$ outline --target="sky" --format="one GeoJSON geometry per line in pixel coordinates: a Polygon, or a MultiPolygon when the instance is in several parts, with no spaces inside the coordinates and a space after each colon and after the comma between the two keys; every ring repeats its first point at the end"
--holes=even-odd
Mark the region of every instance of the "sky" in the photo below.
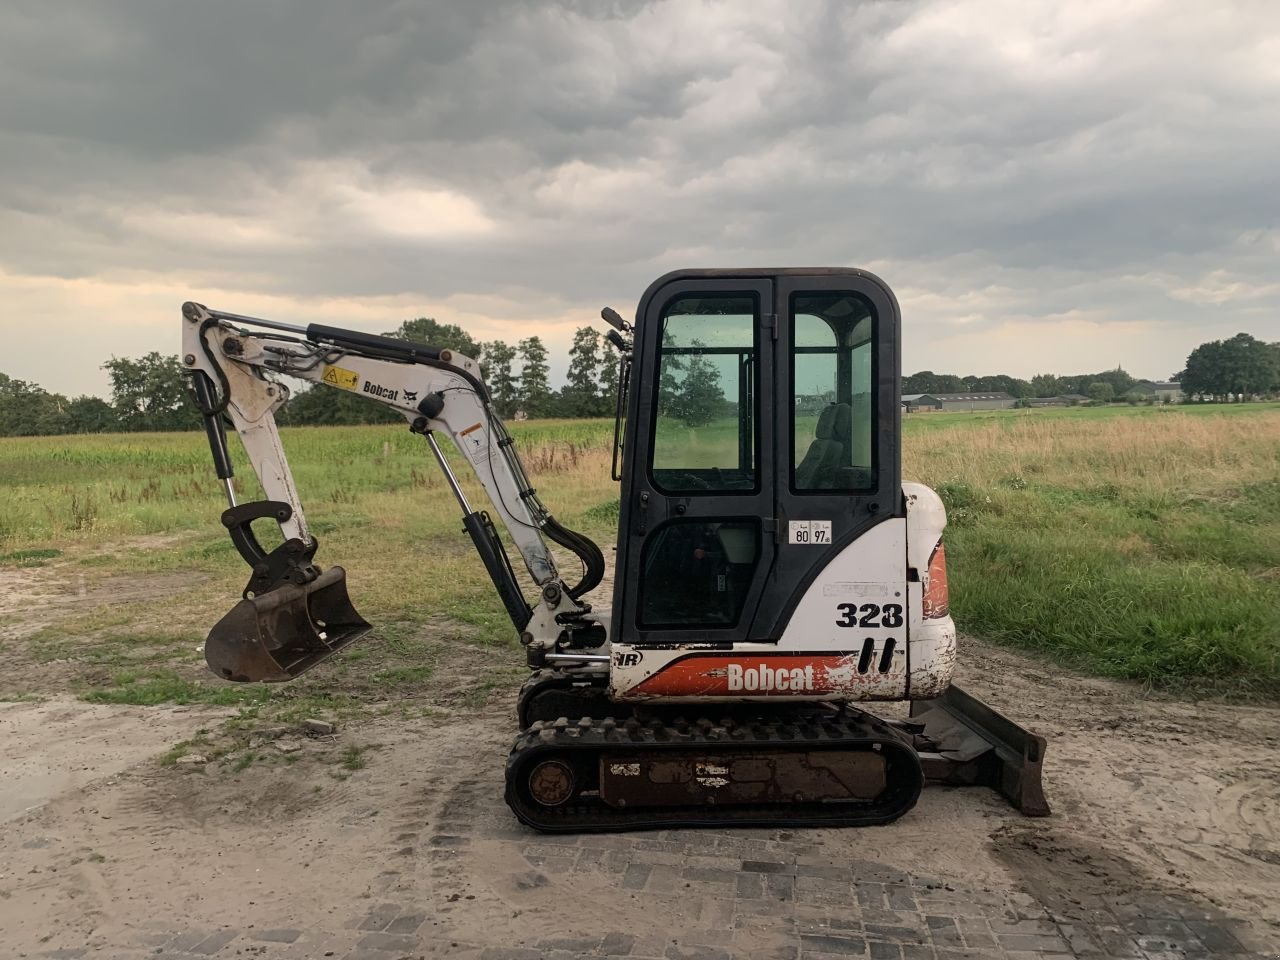
{"type": "Polygon", "coordinates": [[[0,20],[0,372],[70,395],[109,393],[103,360],[179,349],[180,304],[189,298],[232,312],[381,332],[422,314],[510,343],[537,332],[551,347],[553,380],[564,373],[572,330],[598,321],[603,304],[630,315],[650,280],[676,267],[861,266],[884,277],[902,302],[905,372],[1084,373],[1121,365],[1139,377],[1168,378],[1197,343],[1243,332],[1280,341],[1280,5],[1271,0],[1051,0],[839,2],[780,0],[562,2],[262,0],[59,0],[7,0],[0,20]]]}

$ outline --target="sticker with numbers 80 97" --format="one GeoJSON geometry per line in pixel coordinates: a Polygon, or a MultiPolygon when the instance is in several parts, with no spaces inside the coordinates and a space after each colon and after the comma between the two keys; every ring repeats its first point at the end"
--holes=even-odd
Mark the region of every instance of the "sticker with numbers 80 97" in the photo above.
{"type": "Polygon", "coordinates": [[[826,545],[831,543],[832,537],[832,522],[828,520],[791,520],[788,526],[788,543],[806,545],[826,545]]]}

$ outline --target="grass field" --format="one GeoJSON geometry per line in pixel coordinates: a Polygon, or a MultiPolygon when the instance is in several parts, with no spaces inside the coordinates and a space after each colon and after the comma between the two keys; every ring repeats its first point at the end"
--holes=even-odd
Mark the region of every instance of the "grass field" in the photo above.
{"type": "Polygon", "coordinates": [[[949,509],[948,551],[955,615],[963,630],[994,640],[1039,649],[1092,671],[1164,687],[1184,687],[1230,694],[1280,693],[1280,410],[1238,407],[1223,415],[1171,411],[1102,417],[1093,409],[1074,416],[1067,411],[932,427],[908,436],[903,471],[938,488],[949,509]]]}
{"type": "MultiPolygon", "coordinates": [[[[87,699],[122,702],[200,701],[274,704],[282,710],[306,711],[319,699],[333,711],[370,697],[395,701],[456,664],[458,650],[522,670],[514,634],[461,530],[456,505],[420,439],[394,427],[286,429],[285,440],[324,564],[342,563],[361,612],[377,626],[383,643],[354,648],[335,666],[285,688],[245,688],[204,681],[197,649],[205,631],[239,593],[247,572],[216,520],[224,504],[201,433],[0,439],[0,572],[58,572],[106,585],[165,575],[187,585],[180,611],[162,596],[77,612],[0,643],[0,697],[39,694],[44,663],[87,699]]],[[[954,613],[962,631],[1029,648],[1093,671],[1162,687],[1233,695],[1280,696],[1280,404],[1233,407],[1098,408],[913,415],[904,418],[904,476],[938,488],[950,510],[948,541],[954,613]]],[[[546,421],[512,426],[538,493],[561,520],[609,545],[614,534],[616,486],[608,480],[610,421],[546,421]]],[[[478,486],[469,482],[473,502],[484,502],[478,486]]]]}

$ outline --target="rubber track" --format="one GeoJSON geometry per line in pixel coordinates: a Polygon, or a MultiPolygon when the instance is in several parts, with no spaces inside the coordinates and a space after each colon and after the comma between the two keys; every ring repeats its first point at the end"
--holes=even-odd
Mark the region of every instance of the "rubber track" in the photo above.
{"type": "Polygon", "coordinates": [[[754,722],[714,721],[708,718],[670,722],[582,718],[577,720],[538,721],[516,738],[507,762],[505,799],[519,820],[542,832],[594,832],[704,826],[860,826],[890,823],[914,807],[924,782],[915,749],[901,734],[869,714],[855,712],[841,716],[814,712],[782,720],[770,718],[754,722]],[[677,750],[734,755],[761,747],[773,750],[871,750],[876,743],[888,761],[889,788],[875,801],[680,807],[619,810],[590,795],[557,807],[545,807],[530,798],[523,787],[534,762],[558,756],[584,760],[583,754],[624,753],[677,750]]]}

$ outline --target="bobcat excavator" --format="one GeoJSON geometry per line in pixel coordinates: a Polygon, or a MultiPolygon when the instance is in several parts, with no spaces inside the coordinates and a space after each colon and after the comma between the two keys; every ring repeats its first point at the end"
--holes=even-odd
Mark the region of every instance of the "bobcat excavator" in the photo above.
{"type": "Polygon", "coordinates": [[[518,819],[541,831],[593,831],[697,825],[864,825],[890,822],[913,808],[925,781],[992,786],[1028,816],[1048,814],[1039,776],[1046,743],[951,684],[957,632],[949,614],[941,500],[931,489],[900,477],[900,311],[893,293],[877,276],[852,268],[672,272],[653,283],[639,301],[634,326],[606,307],[607,338],[621,354],[612,479],[622,481],[612,606],[584,600],[606,572],[603,554],[591,540],[560,525],[540,501],[486,389],[478,362],[451,349],[320,325],[293,325],[183,304],[183,353],[229,505],[220,519],[252,571],[241,600],[209,633],[204,652],[213,673],[232,682],[290,681],[372,630],[351,604],[342,567],[321,568],[273,416],[290,396],[280,374],[367,397],[399,412],[434,456],[461,511],[461,518],[525,649],[531,673],[518,698],[519,729],[506,764],[506,800],[518,819]],[[225,425],[233,427],[266,495],[262,501],[237,503],[225,425]],[[450,440],[484,489],[490,509],[474,508],[437,439],[450,440]],[[525,596],[495,522],[500,520],[537,589],[525,596]],[[547,541],[578,557],[583,576],[563,578],[547,541]],[[861,709],[871,701],[910,703],[910,715],[883,719],[861,709]],[[277,524],[282,542],[268,549],[253,530],[255,520],[277,524]]]}

